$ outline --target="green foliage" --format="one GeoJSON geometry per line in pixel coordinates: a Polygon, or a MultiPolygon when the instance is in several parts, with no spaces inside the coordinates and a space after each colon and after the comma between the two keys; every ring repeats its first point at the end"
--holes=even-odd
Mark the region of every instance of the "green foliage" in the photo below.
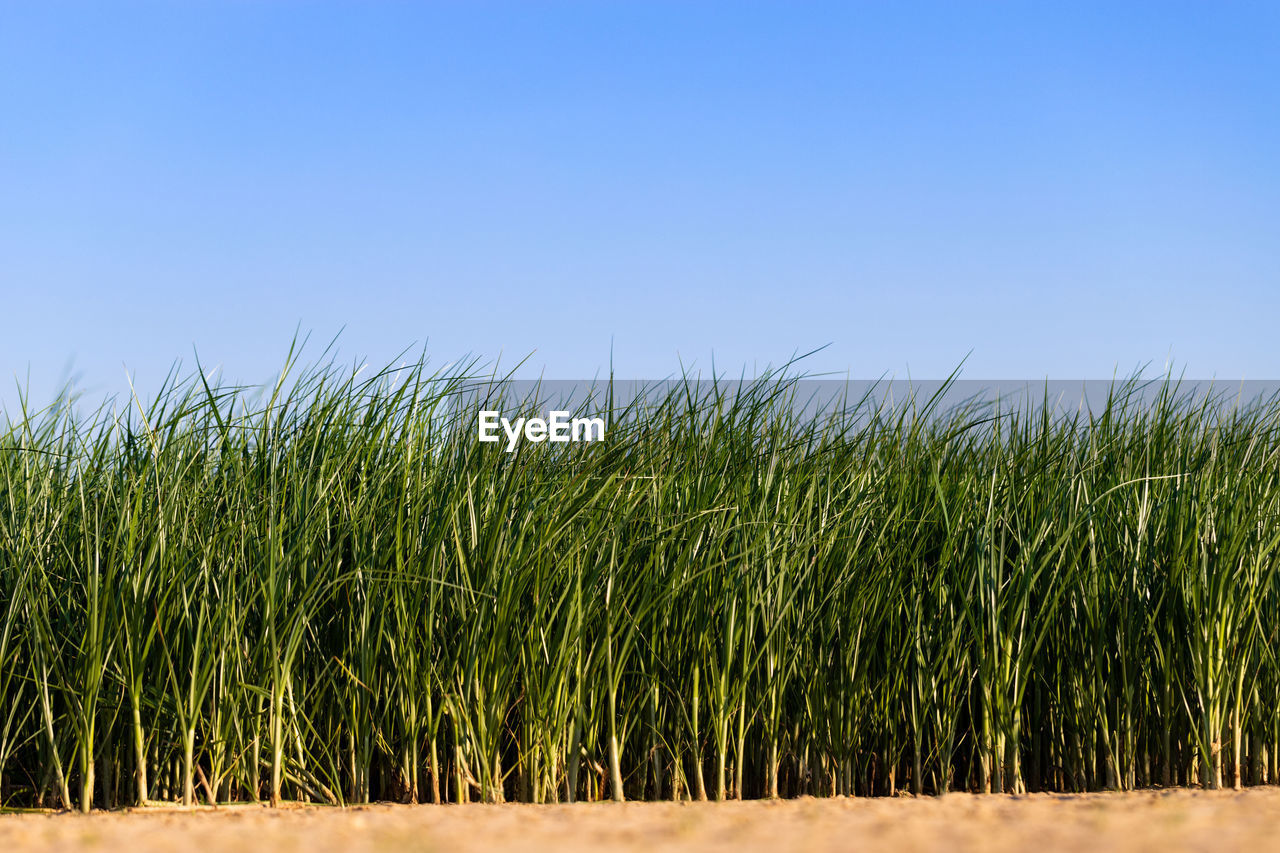
{"type": "Polygon", "coordinates": [[[614,413],[603,443],[521,445],[515,454],[477,440],[467,370],[433,374],[422,363],[365,377],[327,363],[296,374],[292,363],[268,389],[211,386],[199,374],[171,381],[154,403],[80,415],[67,403],[12,419],[0,442],[0,790],[4,806],[109,807],[151,801],[306,800],[327,802],[709,798],[982,790],[1087,790],[1161,784],[1257,784],[1276,780],[1280,733],[1280,666],[1276,659],[1280,404],[1269,400],[1241,410],[1197,401],[1165,381],[1155,402],[1138,402],[1135,383],[1118,383],[1102,411],[1052,417],[1047,408],[938,410],[936,397],[889,410],[845,399],[818,417],[801,417],[792,375],[707,387],[694,383],[614,413]]]}

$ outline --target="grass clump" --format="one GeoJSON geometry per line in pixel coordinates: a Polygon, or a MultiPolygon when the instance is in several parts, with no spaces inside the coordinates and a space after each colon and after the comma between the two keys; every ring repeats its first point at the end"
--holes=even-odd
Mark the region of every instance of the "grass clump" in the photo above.
{"type": "Polygon", "coordinates": [[[1280,604],[1275,551],[1280,538],[1280,404],[1271,399],[1238,408],[1182,393],[1172,380],[1141,397],[1137,382],[1117,383],[1102,410],[1059,415],[1047,406],[939,408],[935,397],[890,409],[844,398],[817,416],[801,416],[794,375],[741,383],[678,383],[672,392],[613,409],[603,443],[522,445],[515,454],[476,440],[476,402],[466,371],[432,372],[422,363],[366,377],[325,362],[260,389],[210,385],[199,373],[169,382],[153,403],[83,415],[67,403],[10,418],[0,441],[0,788],[3,805],[90,809],[156,801],[550,801],[1049,790],[1265,784],[1280,779],[1280,669],[1274,652],[1280,604]]]}

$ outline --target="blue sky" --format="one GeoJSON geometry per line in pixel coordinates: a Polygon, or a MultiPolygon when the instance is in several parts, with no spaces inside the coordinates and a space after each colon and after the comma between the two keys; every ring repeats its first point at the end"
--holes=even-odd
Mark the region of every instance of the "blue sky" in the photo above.
{"type": "Polygon", "coordinates": [[[342,329],[342,354],[379,362],[424,341],[437,364],[471,353],[558,378],[592,376],[612,359],[621,377],[661,377],[686,366],[751,371],[820,345],[808,368],[871,375],[945,376],[968,353],[965,377],[1100,377],[1170,360],[1194,376],[1280,378],[1280,50],[1280,6],[1270,3],[479,2],[50,2],[0,5],[0,362],[9,402],[16,373],[42,398],[71,364],[87,390],[119,391],[127,368],[145,390],[193,348],[235,380],[263,380],[277,368],[297,326],[325,340],[342,329]]]}

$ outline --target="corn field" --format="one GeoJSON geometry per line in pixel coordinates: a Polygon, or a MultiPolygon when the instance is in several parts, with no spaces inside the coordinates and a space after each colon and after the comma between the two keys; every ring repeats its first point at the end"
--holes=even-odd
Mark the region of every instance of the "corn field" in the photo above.
{"type": "Polygon", "coordinates": [[[1183,394],[1171,379],[1140,400],[1136,381],[1117,382],[1104,408],[1061,415],[1044,403],[1011,408],[973,404],[942,410],[932,398],[891,409],[845,398],[817,417],[797,415],[795,378],[784,373],[612,408],[605,442],[503,448],[479,442],[465,371],[433,372],[421,363],[368,376],[324,362],[304,368],[294,357],[273,386],[233,387],[175,373],[153,401],[128,400],[86,414],[70,401],[9,414],[0,448],[0,806],[90,810],[156,802],[536,802],[1090,790],[1182,785],[1234,787],[1280,782],[1280,577],[1280,400],[1233,407],[1183,394]]]}

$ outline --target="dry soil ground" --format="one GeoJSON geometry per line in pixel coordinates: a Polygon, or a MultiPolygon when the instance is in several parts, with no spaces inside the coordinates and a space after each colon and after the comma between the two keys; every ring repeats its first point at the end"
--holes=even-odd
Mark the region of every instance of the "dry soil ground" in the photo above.
{"type": "Polygon", "coordinates": [[[850,799],[694,804],[646,803],[539,806],[414,806],[380,805],[342,810],[327,808],[270,809],[242,806],[189,810],[166,808],[85,816],[70,814],[13,814],[0,816],[0,850],[124,850],[134,853],[185,849],[211,853],[264,849],[274,851],[578,850],[647,849],[678,850],[972,850],[1098,851],[1251,850],[1280,849],[1280,787],[1239,792],[1151,791],[1128,794],[993,796],[956,794],[943,798],[850,799]]]}

